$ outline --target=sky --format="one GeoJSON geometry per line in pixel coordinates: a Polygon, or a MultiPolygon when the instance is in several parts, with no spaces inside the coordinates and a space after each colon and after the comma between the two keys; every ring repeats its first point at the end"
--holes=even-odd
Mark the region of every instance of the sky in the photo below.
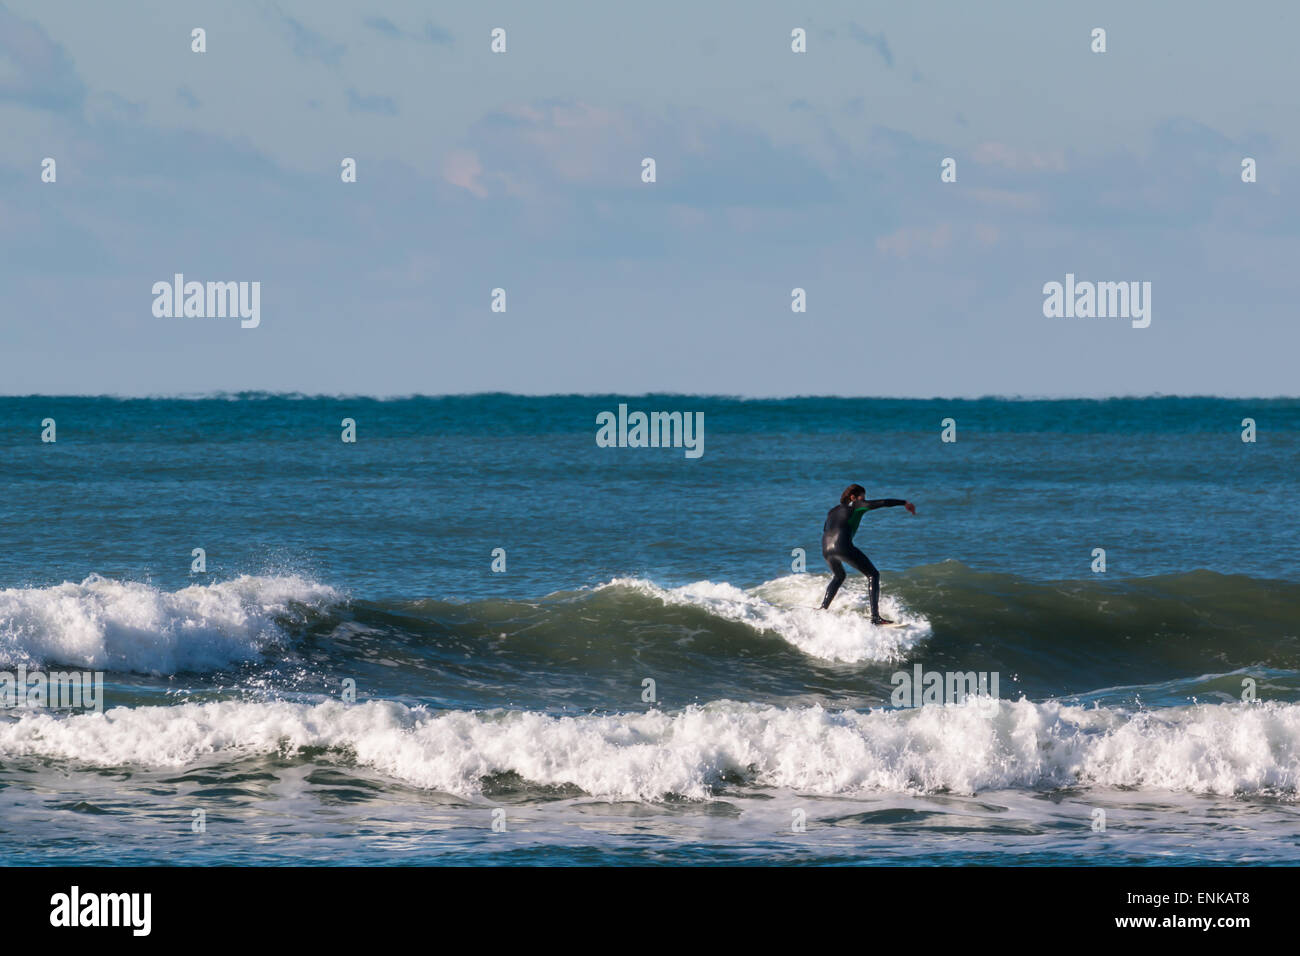
{"type": "Polygon", "coordinates": [[[194,394],[250,390],[336,394],[555,393],[910,396],[1296,395],[1300,346],[1300,89],[1294,47],[1300,3],[813,2],[384,2],[0,0],[0,394],[194,394]],[[153,286],[179,273],[189,281],[260,282],[260,320],[155,316],[153,286]],[[1044,284],[1075,280],[1151,283],[1151,321],[1044,316],[1044,284]],[[356,160],[357,182],[341,181],[343,158],[356,160]],[[944,158],[956,160],[956,182],[940,181],[944,158]],[[806,53],[791,51],[793,29],[806,30],[806,53]],[[642,182],[643,158],[655,159],[656,182],[642,182]],[[791,311],[793,289],[805,289],[806,312],[791,311]],[[1243,158],[1255,160],[1257,181],[1242,182],[1243,158]],[[206,31],[206,53],[191,50],[194,28],[206,31]],[[1093,52],[1093,29],[1106,30],[1106,52],[1093,52]],[[493,29],[505,30],[505,53],[491,50],[493,29]],[[42,181],[44,159],[55,159],[55,182],[42,181]],[[505,312],[491,310],[496,288],[505,289],[505,312]]]}

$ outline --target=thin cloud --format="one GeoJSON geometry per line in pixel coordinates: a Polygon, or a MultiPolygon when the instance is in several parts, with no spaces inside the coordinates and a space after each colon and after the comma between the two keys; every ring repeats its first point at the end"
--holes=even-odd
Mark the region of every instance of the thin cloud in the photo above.
{"type": "Polygon", "coordinates": [[[887,67],[892,69],[894,65],[894,58],[886,37],[883,32],[874,34],[866,30],[854,22],[850,22],[847,28],[850,35],[858,42],[875,50],[881,57],[887,67]]]}
{"type": "Polygon", "coordinates": [[[373,30],[394,38],[399,38],[405,35],[403,31],[385,17],[379,16],[372,16],[364,19],[363,24],[373,30]]]}
{"type": "Polygon", "coordinates": [[[0,5],[0,102],[11,102],[31,108],[59,113],[80,113],[86,98],[86,88],[64,48],[50,39],[43,29],[35,23],[20,19],[0,5]]]}
{"type": "Polygon", "coordinates": [[[333,42],[323,35],[311,29],[295,18],[281,15],[290,37],[291,49],[302,58],[319,60],[331,66],[338,65],[346,49],[346,45],[333,42]]]}
{"type": "Polygon", "coordinates": [[[429,42],[442,45],[451,45],[455,42],[453,36],[432,23],[426,23],[424,34],[424,38],[429,42]]]}
{"type": "Polygon", "coordinates": [[[367,27],[391,39],[406,39],[418,42],[425,42],[440,45],[450,46],[455,42],[451,34],[431,22],[427,22],[421,32],[411,32],[403,29],[384,16],[372,16],[364,19],[363,24],[367,27]]]}
{"type": "Polygon", "coordinates": [[[359,94],[355,89],[349,88],[347,92],[348,108],[350,112],[375,114],[377,115],[396,116],[399,112],[396,101],[391,97],[376,94],[372,95],[359,94]]]}

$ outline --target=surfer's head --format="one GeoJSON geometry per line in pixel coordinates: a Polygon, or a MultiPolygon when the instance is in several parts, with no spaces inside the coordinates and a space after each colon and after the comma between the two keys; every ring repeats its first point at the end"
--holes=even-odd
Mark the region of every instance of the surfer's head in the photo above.
{"type": "Polygon", "coordinates": [[[855,483],[848,486],[843,492],[840,497],[841,504],[846,505],[853,499],[865,496],[865,487],[855,483]]]}

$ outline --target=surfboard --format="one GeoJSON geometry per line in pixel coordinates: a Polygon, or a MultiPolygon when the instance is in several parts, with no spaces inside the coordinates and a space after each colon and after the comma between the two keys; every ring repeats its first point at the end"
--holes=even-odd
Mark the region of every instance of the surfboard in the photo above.
{"type": "MultiPolygon", "coordinates": [[[[905,628],[910,626],[908,623],[895,621],[872,626],[876,627],[897,628],[905,628]]],[[[804,606],[814,610],[824,610],[818,605],[812,605],[810,606],[804,606]]],[[[774,607],[780,607],[777,605],[770,605],[774,607]]],[[[847,613],[853,613],[851,611],[847,613]]]]}

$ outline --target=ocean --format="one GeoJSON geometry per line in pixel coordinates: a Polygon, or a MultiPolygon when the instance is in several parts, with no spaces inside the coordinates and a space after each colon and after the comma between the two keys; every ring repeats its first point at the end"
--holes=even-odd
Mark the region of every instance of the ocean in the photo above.
{"type": "Polygon", "coordinates": [[[1187,398],[1056,400],[736,399],[682,395],[358,398],[237,393],[199,398],[0,397],[0,671],[103,673],[102,708],[10,707],[0,711],[0,850],[10,864],[1294,864],[1300,861],[1300,575],[1296,568],[1300,401],[1187,398]],[[903,627],[871,627],[863,578],[853,571],[830,612],[815,610],[830,575],[818,551],[824,516],[849,482],[917,505],[869,512],[856,541],[882,571],[883,610],[903,627]],[[702,455],[677,447],[598,447],[597,417],[619,408],[704,415],[702,455]],[[996,693],[959,699],[898,695],[916,675],[996,677],[996,693]]]}

